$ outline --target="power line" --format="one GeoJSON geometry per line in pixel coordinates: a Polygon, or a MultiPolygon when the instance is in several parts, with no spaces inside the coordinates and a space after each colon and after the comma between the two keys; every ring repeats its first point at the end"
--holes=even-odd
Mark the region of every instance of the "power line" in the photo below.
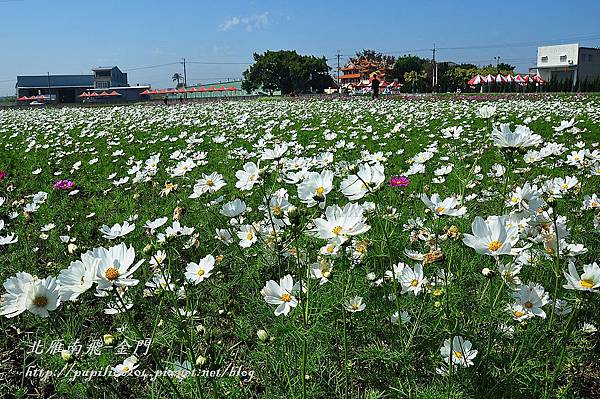
{"type": "Polygon", "coordinates": [[[135,67],[124,69],[124,72],[134,71],[136,70],[151,69],[156,68],[173,65],[180,64],[180,62],[173,62],[169,63],[161,64],[149,66],[135,67]]]}

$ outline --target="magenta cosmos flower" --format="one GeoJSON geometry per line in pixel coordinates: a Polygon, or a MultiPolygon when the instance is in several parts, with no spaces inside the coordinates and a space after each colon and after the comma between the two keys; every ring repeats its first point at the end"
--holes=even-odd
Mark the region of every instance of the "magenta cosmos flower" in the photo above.
{"type": "Polygon", "coordinates": [[[6,177],[7,173],[5,171],[1,170],[0,171],[0,181],[1,181],[6,177]]]}
{"type": "Polygon", "coordinates": [[[406,176],[392,176],[388,184],[390,187],[394,187],[396,188],[401,187],[405,187],[409,185],[410,181],[406,176]]]}
{"type": "Polygon", "coordinates": [[[56,189],[63,190],[69,190],[75,188],[75,183],[69,180],[59,180],[52,186],[56,189]]]}

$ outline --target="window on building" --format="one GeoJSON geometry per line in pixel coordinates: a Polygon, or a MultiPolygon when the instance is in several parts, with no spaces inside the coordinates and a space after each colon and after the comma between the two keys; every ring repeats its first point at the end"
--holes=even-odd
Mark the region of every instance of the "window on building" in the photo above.
{"type": "Polygon", "coordinates": [[[565,55],[561,55],[560,58],[560,62],[566,62],[567,60],[567,56],[565,55]]]}
{"type": "Polygon", "coordinates": [[[593,61],[593,56],[594,55],[590,54],[588,56],[588,61],[591,62],[593,61]]]}
{"type": "Polygon", "coordinates": [[[541,58],[541,62],[543,63],[547,63],[548,61],[548,57],[546,56],[542,56],[541,58]]]}

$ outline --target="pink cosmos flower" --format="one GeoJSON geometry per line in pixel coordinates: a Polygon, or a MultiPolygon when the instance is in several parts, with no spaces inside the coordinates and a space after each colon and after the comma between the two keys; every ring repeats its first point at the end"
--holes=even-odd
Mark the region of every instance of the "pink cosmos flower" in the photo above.
{"type": "Polygon", "coordinates": [[[406,187],[409,185],[410,181],[406,176],[392,176],[388,184],[391,187],[397,188],[400,187],[406,187]]]}
{"type": "Polygon", "coordinates": [[[1,170],[0,171],[0,181],[1,181],[6,177],[7,173],[5,171],[1,170]]]}
{"type": "Polygon", "coordinates": [[[69,190],[75,188],[75,183],[69,180],[59,180],[52,186],[56,189],[63,190],[69,190]]]}

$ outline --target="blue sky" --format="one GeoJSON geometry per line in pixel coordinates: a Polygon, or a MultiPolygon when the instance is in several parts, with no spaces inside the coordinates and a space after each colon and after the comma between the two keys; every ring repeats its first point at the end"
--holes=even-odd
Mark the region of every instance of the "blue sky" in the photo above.
{"type": "Polygon", "coordinates": [[[430,57],[432,44],[445,49],[438,52],[438,59],[488,64],[497,56],[524,71],[535,63],[536,45],[576,42],[590,46],[600,46],[600,1],[589,0],[571,1],[548,0],[542,3],[433,0],[381,0],[377,2],[346,0],[317,1],[313,0],[214,1],[106,0],[101,1],[71,0],[0,0],[0,95],[14,94],[15,75],[55,73],[71,74],[88,73],[95,66],[116,65],[129,72],[129,84],[151,84],[155,87],[165,87],[172,84],[170,77],[182,67],[177,64],[144,69],[135,68],[178,62],[183,56],[190,61],[228,63],[216,65],[195,63],[188,64],[188,83],[210,82],[226,78],[239,77],[252,59],[252,53],[266,50],[295,49],[302,53],[326,56],[334,67],[336,50],[349,55],[363,48],[370,48],[395,55],[409,53],[430,57]]]}

